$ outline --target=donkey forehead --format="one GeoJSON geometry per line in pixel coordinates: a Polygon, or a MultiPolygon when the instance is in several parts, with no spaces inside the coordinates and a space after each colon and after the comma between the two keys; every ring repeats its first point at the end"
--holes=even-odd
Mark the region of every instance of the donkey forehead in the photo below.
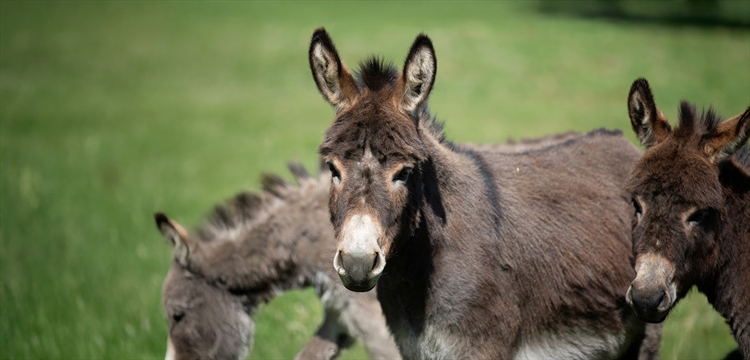
{"type": "Polygon", "coordinates": [[[192,274],[187,270],[175,263],[170,270],[164,283],[162,293],[162,300],[165,308],[178,307],[193,307],[198,306],[210,299],[219,298],[223,291],[211,285],[203,278],[192,274]]]}
{"type": "Polygon", "coordinates": [[[695,203],[709,205],[721,199],[721,192],[718,177],[718,171],[706,158],[675,143],[659,145],[646,151],[642,157],[637,163],[630,177],[629,187],[634,194],[652,198],[659,196],[672,202],[695,203]]]}
{"type": "Polygon", "coordinates": [[[416,126],[412,120],[397,110],[393,104],[387,103],[378,103],[370,98],[358,102],[351,108],[338,115],[326,134],[326,138],[320,147],[321,154],[325,156],[331,155],[346,159],[354,159],[363,157],[368,149],[381,162],[390,159],[398,159],[419,158],[421,154],[421,144],[416,126]]]}

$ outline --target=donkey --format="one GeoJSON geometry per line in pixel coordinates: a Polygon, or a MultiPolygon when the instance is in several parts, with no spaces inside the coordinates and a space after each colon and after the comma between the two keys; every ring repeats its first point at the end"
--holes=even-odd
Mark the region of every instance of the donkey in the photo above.
{"type": "Polygon", "coordinates": [[[648,82],[641,78],[633,83],[628,98],[628,109],[632,127],[646,150],[634,166],[627,184],[635,211],[632,217],[634,264],[637,275],[627,292],[626,299],[641,319],[650,322],[662,322],[673,306],[695,285],[729,324],[745,358],[750,358],[750,149],[745,145],[750,135],[750,108],[740,115],[722,122],[712,109],[699,113],[693,105],[684,101],[679,106],[679,125],[673,130],[664,116],[657,108],[648,82]]]}
{"type": "Polygon", "coordinates": [[[372,359],[399,359],[398,350],[387,328],[375,293],[353,293],[345,289],[337,279],[329,258],[335,247],[333,230],[328,219],[327,201],[330,176],[326,170],[315,180],[299,165],[289,165],[300,187],[293,186],[276,176],[266,175],[263,179],[264,192],[260,195],[243,192],[224,204],[216,206],[206,223],[192,236],[178,223],[161,213],[155,215],[157,226],[174,249],[174,259],[163,285],[162,303],[169,322],[167,359],[244,359],[251,347],[255,328],[252,317],[259,305],[288,290],[313,286],[325,309],[325,318],[315,335],[297,355],[298,359],[331,359],[357,339],[362,341],[372,359]]]}
{"type": "MultiPolygon", "coordinates": [[[[157,225],[171,245],[175,247],[175,259],[164,282],[162,298],[170,324],[167,358],[244,358],[252,346],[254,326],[251,316],[259,303],[267,301],[285,289],[314,285],[326,309],[324,321],[315,335],[297,355],[297,359],[330,359],[352,343],[355,337],[363,341],[371,357],[375,359],[396,359],[400,356],[393,341],[383,330],[386,326],[374,291],[363,295],[345,291],[333,272],[327,255],[335,249],[333,230],[328,219],[327,196],[330,181],[327,174],[321,174],[321,179],[311,179],[301,166],[289,165],[302,188],[295,188],[274,177],[265,177],[265,193],[260,196],[243,192],[224,205],[217,206],[208,223],[198,231],[198,242],[194,241],[182,226],[162,213],[155,214],[157,225]],[[293,227],[300,231],[307,231],[306,242],[295,248],[276,234],[266,234],[270,229],[268,224],[276,224],[282,228],[293,227]],[[292,257],[264,249],[254,256],[264,258],[263,262],[247,262],[239,257],[265,242],[296,249],[292,257]],[[278,263],[293,261],[306,280],[302,282],[289,276],[267,275],[266,270],[284,267],[278,263]],[[250,295],[242,283],[244,278],[257,278],[256,283],[266,282],[275,289],[269,292],[269,286],[261,285],[261,291],[250,295]],[[320,241],[322,246],[315,246],[313,264],[305,263],[308,259],[297,254],[312,246],[314,241],[320,241]],[[269,219],[289,211],[296,218],[279,221],[269,219]],[[197,256],[198,252],[206,254],[204,259],[197,256]]],[[[574,132],[497,144],[475,144],[473,148],[515,152],[560,142],[581,135],[574,132]]]]}
{"type": "Polygon", "coordinates": [[[616,132],[600,130],[536,148],[509,152],[473,149],[446,141],[441,127],[431,116],[425,103],[434,82],[437,64],[430,38],[420,34],[411,46],[402,72],[374,57],[362,63],[356,77],[344,66],[328,33],[322,28],[314,32],[308,54],[312,75],[321,94],[337,111],[319,149],[332,174],[329,200],[330,216],[337,240],[333,266],[345,286],[352,291],[368,291],[377,284],[377,295],[389,326],[404,358],[581,359],[656,357],[660,339],[660,327],[647,327],[626,304],[624,294],[635,275],[630,260],[629,200],[623,188],[628,171],[641,152],[616,132]]]}

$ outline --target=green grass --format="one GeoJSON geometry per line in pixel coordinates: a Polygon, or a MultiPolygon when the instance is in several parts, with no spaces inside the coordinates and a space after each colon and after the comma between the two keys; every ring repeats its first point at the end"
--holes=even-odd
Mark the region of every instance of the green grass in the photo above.
{"type": "MultiPolygon", "coordinates": [[[[633,141],[625,108],[628,88],[637,76],[649,78],[663,113],[675,120],[678,100],[685,97],[703,106],[712,104],[727,117],[745,109],[750,101],[750,33],[748,29],[664,25],[657,21],[619,22],[537,12],[534,6],[511,3],[410,3],[354,4],[335,2],[296,3],[0,2],[0,316],[0,358],[161,358],[164,354],[167,327],[160,305],[161,284],[172,254],[153,225],[152,213],[161,209],[185,224],[196,225],[213,204],[243,189],[258,189],[261,171],[285,173],[285,161],[300,161],[311,167],[316,163],[316,148],[334,113],[318,94],[307,67],[307,48],[313,29],[326,25],[350,68],[374,51],[400,63],[417,33],[424,31],[433,38],[438,58],[438,77],[431,99],[432,110],[446,122],[447,137],[455,141],[488,142],[596,127],[620,128],[633,141]]],[[[257,318],[258,334],[251,358],[292,358],[321,320],[321,306],[310,290],[285,295],[262,309],[257,318]]],[[[718,358],[735,347],[726,325],[700,295],[690,295],[666,322],[662,358],[718,358]]],[[[365,357],[361,346],[344,354],[344,359],[365,357]]],[[[741,2],[730,11],[750,13],[750,2],[741,2]]]]}

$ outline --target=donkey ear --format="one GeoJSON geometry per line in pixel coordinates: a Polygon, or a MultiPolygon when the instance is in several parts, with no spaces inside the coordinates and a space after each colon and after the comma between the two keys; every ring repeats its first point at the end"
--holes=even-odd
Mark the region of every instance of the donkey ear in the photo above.
{"type": "Polygon", "coordinates": [[[750,106],[745,112],[722,122],[712,131],[705,138],[703,144],[703,150],[712,162],[718,163],[729,157],[742,146],[747,143],[750,136],[750,106]]]}
{"type": "Polygon", "coordinates": [[[178,223],[167,216],[163,213],[159,212],[154,215],[157,226],[166,240],[174,247],[174,257],[181,265],[186,266],[189,253],[192,246],[192,242],[189,238],[187,231],[178,223]]]}
{"type": "Polygon", "coordinates": [[[632,84],[628,98],[628,110],[631,123],[633,129],[644,147],[648,148],[665,139],[671,132],[671,128],[665,116],[657,109],[652,92],[647,81],[643,78],[639,78],[632,84]]]}
{"type": "Polygon", "coordinates": [[[358,95],[358,91],[355,80],[351,74],[342,63],[340,59],[337,51],[332,41],[324,28],[319,28],[313,34],[309,51],[309,62],[313,77],[320,92],[328,102],[332,104],[338,111],[352,104],[358,95]]]}
{"type": "Polygon", "coordinates": [[[435,52],[431,40],[425,34],[419,34],[415,40],[406,59],[399,85],[403,88],[396,94],[401,95],[399,105],[401,110],[407,114],[413,114],[416,109],[427,99],[434,83],[437,67],[435,52]]]}

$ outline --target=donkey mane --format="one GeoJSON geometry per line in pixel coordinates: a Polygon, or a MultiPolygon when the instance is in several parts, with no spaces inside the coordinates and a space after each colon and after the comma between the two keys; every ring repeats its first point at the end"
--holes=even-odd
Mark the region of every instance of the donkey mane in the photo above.
{"type": "Polygon", "coordinates": [[[722,120],[712,107],[701,110],[700,114],[697,113],[696,105],[684,100],[680,102],[678,119],[679,117],[679,124],[675,131],[675,136],[680,137],[688,137],[694,135],[700,135],[708,133],[715,129],[722,120]]]}
{"type": "Polygon", "coordinates": [[[355,79],[359,88],[361,89],[366,88],[372,91],[379,91],[387,86],[391,88],[396,85],[398,77],[398,71],[393,63],[377,56],[374,55],[359,63],[359,70],[355,72],[355,79]]]}
{"type": "MultiPolygon", "coordinates": [[[[604,128],[600,128],[582,134],[571,132],[553,135],[547,137],[534,139],[509,140],[507,144],[518,144],[520,149],[516,151],[499,151],[507,156],[518,156],[555,151],[578,143],[583,139],[588,138],[594,138],[600,136],[611,136],[618,137],[622,136],[622,130],[611,130],[604,128]],[[546,144],[539,140],[549,140],[553,142],[546,144]],[[540,146],[532,146],[539,141],[540,146]],[[554,141],[557,139],[561,141],[554,141]]],[[[471,145],[468,149],[465,144],[454,145],[454,150],[463,153],[469,153],[481,151],[482,145],[471,145]]],[[[491,147],[486,147],[489,152],[499,152],[491,147]]]]}
{"type": "MultiPolygon", "coordinates": [[[[392,89],[396,84],[399,76],[397,67],[390,61],[376,55],[372,55],[358,64],[359,69],[354,72],[354,77],[359,89],[367,89],[371,91],[378,91],[387,88],[392,89]]],[[[415,121],[418,125],[418,131],[425,131],[442,144],[455,151],[465,153],[472,153],[477,149],[470,149],[465,146],[457,146],[450,140],[446,138],[444,131],[444,122],[439,120],[433,115],[425,101],[415,114],[415,121]]],[[[703,111],[699,120],[707,132],[715,128],[721,120],[710,107],[707,111],[703,111]]],[[[531,152],[552,150],[567,146],[577,141],[575,138],[542,148],[533,148],[518,152],[517,154],[527,154],[531,152]]],[[[696,110],[692,104],[684,102],[684,111],[681,107],[681,117],[690,122],[686,127],[693,127],[693,121],[696,110]]],[[[581,136],[591,137],[602,135],[621,136],[622,132],[618,130],[609,130],[601,128],[587,133],[581,136]]]]}
{"type": "MultiPolygon", "coordinates": [[[[359,63],[359,69],[354,72],[355,80],[360,90],[365,88],[372,91],[377,91],[382,89],[387,86],[391,88],[396,85],[398,78],[398,69],[392,62],[380,57],[376,55],[372,55],[371,57],[359,63]]],[[[444,131],[444,122],[438,120],[435,116],[432,115],[425,101],[416,113],[416,120],[419,128],[429,132],[432,136],[451,148],[453,148],[453,143],[445,138],[444,131]]]]}
{"type": "MultiPolygon", "coordinates": [[[[215,205],[213,209],[206,217],[204,224],[196,228],[197,240],[201,242],[209,242],[231,232],[244,230],[252,228],[253,224],[266,213],[288,200],[290,193],[300,189],[275,174],[263,174],[261,178],[262,190],[260,194],[245,191],[238,193],[232,198],[222,203],[215,205]]],[[[306,182],[315,180],[302,165],[291,163],[287,165],[300,186],[306,182]]]]}

